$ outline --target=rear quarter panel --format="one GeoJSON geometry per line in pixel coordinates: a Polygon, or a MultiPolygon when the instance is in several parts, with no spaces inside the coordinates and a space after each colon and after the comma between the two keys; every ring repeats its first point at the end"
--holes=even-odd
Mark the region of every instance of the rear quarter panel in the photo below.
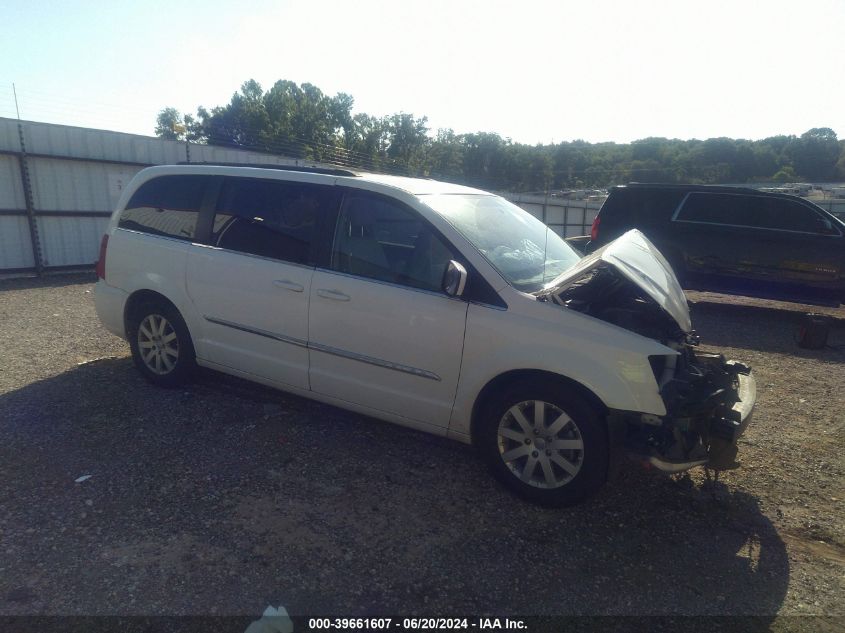
{"type": "Polygon", "coordinates": [[[129,296],[140,290],[150,290],[161,294],[173,303],[183,316],[190,331],[195,332],[199,326],[196,315],[186,293],[185,268],[190,242],[118,228],[112,229],[109,239],[106,262],[106,282],[109,286],[120,289],[129,296]]]}

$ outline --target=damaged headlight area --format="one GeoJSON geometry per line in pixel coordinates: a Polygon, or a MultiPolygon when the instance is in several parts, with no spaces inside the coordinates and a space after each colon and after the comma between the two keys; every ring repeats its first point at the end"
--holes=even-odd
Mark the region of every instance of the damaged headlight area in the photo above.
{"type": "Polygon", "coordinates": [[[634,230],[590,256],[538,292],[538,298],[590,316],[659,342],[677,353],[648,357],[666,412],[662,415],[615,411],[610,414],[615,443],[630,455],[666,472],[680,472],[701,464],[719,471],[736,467],[736,442],[748,423],[756,400],[755,382],[749,368],[738,362],[726,360],[722,355],[697,351],[698,337],[692,329],[685,295],[667,262],[644,236],[634,230]]]}
{"type": "Polygon", "coordinates": [[[631,455],[667,472],[679,472],[698,465],[704,465],[715,470],[726,470],[736,467],[737,441],[750,420],[756,396],[754,379],[749,368],[741,363],[726,360],[724,355],[697,351],[691,344],[677,345],[679,355],[649,357],[667,410],[666,416],[635,414],[620,414],[625,423],[625,447],[631,455]]]}
{"type": "Polygon", "coordinates": [[[698,337],[694,331],[684,331],[676,320],[642,287],[612,265],[599,262],[567,285],[547,295],[556,303],[660,342],[678,353],[648,357],[666,410],[665,416],[635,413],[616,413],[623,421],[621,435],[624,439],[624,449],[628,454],[665,472],[680,472],[701,464],[719,471],[736,467],[737,441],[749,421],[756,396],[754,382],[749,368],[738,362],[726,360],[724,355],[697,351],[698,337]]]}

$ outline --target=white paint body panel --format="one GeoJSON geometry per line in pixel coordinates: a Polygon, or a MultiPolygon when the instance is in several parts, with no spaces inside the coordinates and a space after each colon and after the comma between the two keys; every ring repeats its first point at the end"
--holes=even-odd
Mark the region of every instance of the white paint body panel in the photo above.
{"type": "MultiPolygon", "coordinates": [[[[106,260],[106,283],[109,287],[123,291],[127,297],[140,290],[151,290],[168,298],[181,313],[190,331],[198,331],[200,322],[185,291],[185,267],[188,250],[191,246],[190,242],[159,237],[124,229],[109,229],[109,243],[106,260]]],[[[120,304],[121,314],[100,313],[101,308],[117,309],[118,303],[108,303],[97,300],[95,304],[101,319],[104,323],[122,323],[124,316],[122,312],[125,302],[120,304]]],[[[97,285],[95,292],[104,291],[97,285]]]]}
{"type": "Polygon", "coordinates": [[[402,426],[440,436],[448,436],[468,444],[471,439],[453,433],[445,427],[435,426],[415,419],[369,407],[317,392],[288,385],[282,385],[269,379],[224,365],[219,365],[203,359],[197,359],[199,365],[205,367],[271,387],[277,388],[299,396],[311,399],[402,426]]]}
{"type": "Polygon", "coordinates": [[[467,309],[467,303],[436,294],[325,271],[317,270],[313,279],[309,327],[311,388],[318,393],[445,428],[449,422],[460,370],[467,309]],[[322,346],[397,365],[403,369],[390,368],[320,350],[322,346]],[[327,297],[349,297],[341,300],[327,297]]]}
{"type": "Polygon", "coordinates": [[[564,376],[581,384],[597,396],[608,408],[663,415],[666,411],[648,360],[649,355],[669,355],[677,353],[654,341],[549,302],[538,301],[532,296],[508,288],[501,293],[510,307],[507,311],[471,304],[468,311],[462,370],[450,427],[453,432],[469,435],[473,405],[482,388],[499,375],[518,369],[534,369],[564,376]]]}
{"type": "Polygon", "coordinates": [[[110,237],[106,265],[107,284],[97,284],[97,310],[109,330],[120,329],[126,297],[145,288],[164,295],[180,310],[195,341],[200,364],[403,425],[469,442],[473,405],[484,386],[499,375],[514,370],[540,370],[563,376],[586,387],[609,408],[662,415],[666,412],[647,356],[676,353],[655,341],[516,290],[449,223],[414,195],[423,192],[480,193],[446,183],[379,176],[346,177],[229,167],[155,167],[140,172],[124,190],[108,230],[110,237]],[[135,189],[153,176],[178,173],[256,177],[352,187],[388,195],[412,207],[442,233],[502,298],[508,309],[470,303],[440,295],[323,270],[297,266],[116,228],[118,215],[135,189]],[[208,316],[299,341],[294,344],[245,331],[208,323],[208,316]],[[273,287],[277,278],[302,285],[301,293],[273,287]],[[349,301],[335,301],[317,293],[323,289],[349,296],[349,301]]]}
{"type": "Polygon", "coordinates": [[[109,285],[100,279],[96,284],[94,295],[95,307],[101,322],[107,330],[118,337],[126,339],[126,332],[123,318],[126,301],[129,296],[127,292],[109,285]]]}
{"type": "Polygon", "coordinates": [[[217,364],[240,368],[280,384],[308,389],[308,352],[305,346],[308,338],[308,301],[313,269],[255,256],[248,256],[214,247],[192,244],[188,255],[187,272],[187,292],[201,319],[200,327],[193,334],[197,355],[217,364]],[[265,337],[208,320],[220,320],[265,332],[265,337]],[[300,340],[302,345],[280,341],[269,335],[300,340]]]}

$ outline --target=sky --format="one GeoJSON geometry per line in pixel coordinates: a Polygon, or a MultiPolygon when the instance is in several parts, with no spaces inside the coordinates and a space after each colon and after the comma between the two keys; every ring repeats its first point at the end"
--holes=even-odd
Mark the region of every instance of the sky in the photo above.
{"type": "Polygon", "coordinates": [[[492,131],[520,143],[548,143],[574,140],[627,142],[644,137],[693,138],[727,137],[757,139],[778,134],[800,134],[814,127],[830,127],[845,139],[845,42],[838,31],[845,22],[845,0],[762,1],[678,0],[472,1],[468,0],[238,1],[205,0],[201,2],[112,0],[108,2],[0,0],[0,116],[16,117],[12,83],[16,88],[21,118],[152,135],[157,112],[170,105],[184,112],[225,104],[244,81],[253,77],[267,89],[278,79],[312,83],[328,94],[346,92],[355,98],[355,111],[379,116],[402,112],[428,117],[430,129],[450,128],[458,133],[492,131]]]}

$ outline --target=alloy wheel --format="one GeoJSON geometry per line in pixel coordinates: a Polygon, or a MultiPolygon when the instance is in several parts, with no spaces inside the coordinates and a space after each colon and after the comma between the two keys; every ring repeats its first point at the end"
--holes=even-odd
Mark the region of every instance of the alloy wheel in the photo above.
{"type": "Polygon", "coordinates": [[[507,410],[500,420],[498,428],[498,446],[500,455],[505,464],[516,477],[526,484],[544,489],[560,488],[570,482],[580,471],[584,457],[584,444],[579,428],[569,415],[554,404],[540,400],[528,400],[516,404],[507,410]]]}
{"type": "Polygon", "coordinates": [[[144,365],[152,372],[159,375],[165,375],[173,371],[176,366],[179,356],[179,344],[176,332],[172,325],[164,316],[157,314],[150,314],[143,319],[139,325],[137,337],[139,351],[144,365]]]}

